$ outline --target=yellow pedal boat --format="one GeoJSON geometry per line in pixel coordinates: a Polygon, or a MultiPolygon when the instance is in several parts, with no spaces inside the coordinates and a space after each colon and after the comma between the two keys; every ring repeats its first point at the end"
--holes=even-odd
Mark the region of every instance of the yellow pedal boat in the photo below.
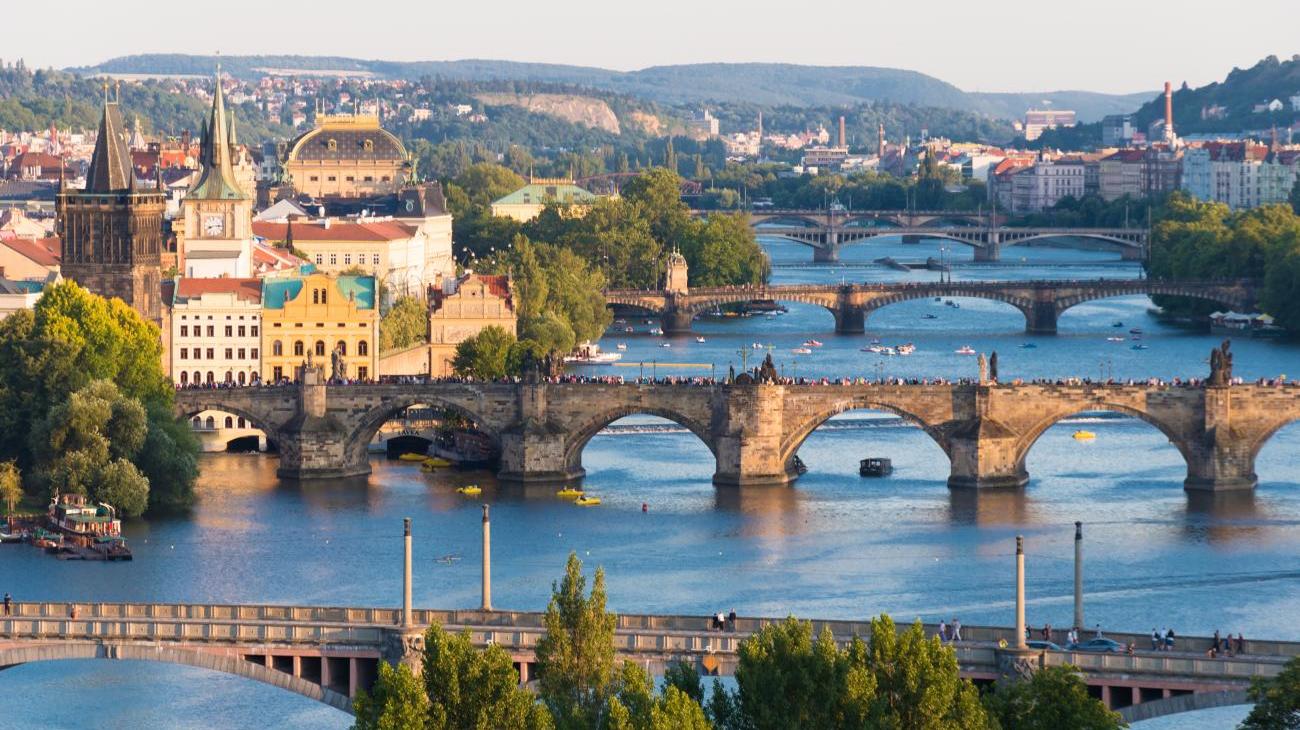
{"type": "Polygon", "coordinates": [[[1096,437],[1095,433],[1085,430],[1078,430],[1073,433],[1073,439],[1080,441],[1090,441],[1095,439],[1096,437]]]}
{"type": "Polygon", "coordinates": [[[455,491],[463,495],[472,496],[481,494],[481,488],[476,485],[468,485],[459,488],[455,491]]]}
{"type": "Polygon", "coordinates": [[[423,462],[428,458],[425,454],[411,453],[403,453],[398,457],[400,461],[419,462],[423,462]]]}
{"type": "Polygon", "coordinates": [[[601,504],[601,500],[599,497],[587,496],[583,496],[579,497],[575,500],[575,504],[582,506],[592,506],[601,504]]]}
{"type": "Polygon", "coordinates": [[[556,492],[556,496],[564,498],[575,498],[582,497],[584,493],[581,489],[566,487],[556,492]]]}

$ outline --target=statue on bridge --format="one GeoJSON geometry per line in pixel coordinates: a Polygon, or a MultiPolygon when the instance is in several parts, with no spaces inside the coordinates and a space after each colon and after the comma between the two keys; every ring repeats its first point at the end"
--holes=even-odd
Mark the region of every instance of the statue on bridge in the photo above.
{"type": "Polygon", "coordinates": [[[331,380],[337,382],[342,381],[346,379],[346,366],[341,348],[343,344],[340,342],[334,349],[331,355],[331,380]]]}
{"type": "Polygon", "coordinates": [[[979,353],[977,360],[978,364],[978,382],[981,384],[988,382],[988,361],[983,353],[979,353]]]}
{"type": "Polygon", "coordinates": [[[760,367],[755,370],[755,380],[760,383],[772,384],[777,382],[779,378],[779,374],[773,361],[771,353],[769,352],[760,367]]]}
{"type": "Polygon", "coordinates": [[[996,351],[993,351],[990,356],[988,364],[989,366],[989,380],[994,383],[997,383],[999,378],[998,373],[998,355],[996,351]]]}
{"type": "Polygon", "coordinates": [[[1219,347],[1212,350],[1210,358],[1210,373],[1207,384],[1213,386],[1223,386],[1230,385],[1232,381],[1233,356],[1230,350],[1230,339],[1225,339],[1219,347]]]}

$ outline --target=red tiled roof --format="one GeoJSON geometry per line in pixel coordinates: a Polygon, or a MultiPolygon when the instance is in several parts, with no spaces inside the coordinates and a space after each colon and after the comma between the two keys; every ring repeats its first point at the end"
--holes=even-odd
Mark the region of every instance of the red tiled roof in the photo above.
{"type": "MultiPolygon", "coordinates": [[[[415,233],[416,228],[396,221],[373,221],[360,223],[347,221],[332,221],[327,229],[318,221],[295,221],[292,225],[292,236],[295,241],[387,241],[408,238],[415,233]]],[[[252,225],[253,233],[268,240],[277,241],[285,240],[289,224],[264,221],[254,221],[252,225]]]]}
{"type": "Polygon", "coordinates": [[[489,291],[495,296],[509,300],[510,298],[509,281],[507,276],[503,275],[476,275],[475,276],[486,283],[489,291]]]}
{"type": "Polygon", "coordinates": [[[40,239],[25,239],[17,238],[9,240],[0,241],[0,245],[6,246],[22,256],[41,266],[50,267],[59,265],[61,255],[61,239],[54,237],[40,239]]]}
{"type": "Polygon", "coordinates": [[[262,283],[260,279],[252,278],[180,278],[176,284],[175,296],[176,300],[195,298],[207,293],[234,293],[240,300],[257,303],[261,302],[262,283]]]}

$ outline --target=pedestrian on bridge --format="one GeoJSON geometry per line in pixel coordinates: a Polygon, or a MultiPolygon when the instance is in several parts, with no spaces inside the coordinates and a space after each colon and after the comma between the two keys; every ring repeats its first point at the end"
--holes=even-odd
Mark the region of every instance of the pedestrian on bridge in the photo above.
{"type": "Polygon", "coordinates": [[[1175,643],[1175,632],[1171,627],[1167,632],[1165,639],[1165,649],[1170,652],[1174,651],[1175,643]]]}
{"type": "Polygon", "coordinates": [[[1157,629],[1153,628],[1151,635],[1151,651],[1158,651],[1163,643],[1160,633],[1157,629]]]}
{"type": "Polygon", "coordinates": [[[961,641],[961,624],[958,618],[954,617],[952,624],[952,640],[955,642],[961,641]]]}
{"type": "Polygon", "coordinates": [[[938,629],[938,635],[942,643],[949,641],[949,631],[947,623],[941,619],[938,629]]]}
{"type": "Polygon", "coordinates": [[[12,598],[10,594],[6,592],[3,598],[3,611],[5,616],[10,616],[12,608],[12,598]]]}

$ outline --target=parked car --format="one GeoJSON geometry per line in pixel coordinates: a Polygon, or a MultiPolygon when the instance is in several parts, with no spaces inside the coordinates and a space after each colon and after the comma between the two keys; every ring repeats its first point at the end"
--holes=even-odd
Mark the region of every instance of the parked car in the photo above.
{"type": "Polygon", "coordinates": [[[1064,651],[1061,647],[1054,642],[1042,640],[1030,640],[1025,643],[1029,648],[1042,651],[1064,651]]]}

